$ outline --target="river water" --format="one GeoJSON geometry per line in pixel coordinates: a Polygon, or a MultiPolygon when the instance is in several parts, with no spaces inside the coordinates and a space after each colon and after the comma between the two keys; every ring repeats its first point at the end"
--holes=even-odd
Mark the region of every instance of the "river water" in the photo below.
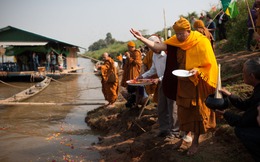
{"type": "MultiPolygon", "coordinates": [[[[98,107],[98,105],[81,105],[79,106],[0,106],[0,161],[7,162],[25,162],[80,161],[98,161],[100,156],[98,152],[94,150],[92,150],[90,146],[98,141],[97,137],[102,134],[95,132],[85,123],[85,119],[87,112],[98,107]]],[[[100,79],[93,74],[93,63],[87,59],[79,58],[78,60],[80,68],[84,66],[83,75],[73,75],[67,76],[58,80],[59,82],[52,81],[50,85],[46,89],[35,96],[27,100],[26,102],[79,102],[83,103],[90,102],[98,102],[105,103],[103,95],[101,91],[101,86],[100,79]]],[[[0,83],[0,99],[6,98],[22,90],[20,89],[11,87],[0,83]]],[[[34,83],[11,82],[10,84],[26,88],[30,87],[34,83]]]]}

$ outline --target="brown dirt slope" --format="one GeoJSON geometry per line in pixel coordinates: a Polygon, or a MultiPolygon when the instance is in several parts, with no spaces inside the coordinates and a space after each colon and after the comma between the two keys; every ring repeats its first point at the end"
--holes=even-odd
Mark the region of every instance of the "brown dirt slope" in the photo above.
{"type": "MultiPolygon", "coordinates": [[[[218,125],[215,131],[204,135],[200,139],[201,144],[197,154],[193,156],[189,157],[185,154],[189,145],[188,143],[177,150],[173,150],[174,143],[178,142],[178,139],[166,142],[163,138],[155,137],[158,132],[157,116],[155,106],[153,103],[146,107],[140,119],[137,119],[141,109],[127,109],[124,105],[125,102],[120,95],[115,109],[106,109],[102,107],[92,111],[87,114],[86,121],[92,129],[103,130],[107,135],[99,138],[99,142],[97,144],[93,144],[93,149],[99,150],[103,158],[99,161],[114,162],[166,162],[170,161],[175,162],[202,162],[207,161],[222,162],[234,162],[243,160],[248,162],[253,161],[247,151],[234,134],[233,128],[227,125],[223,119],[220,116],[217,121],[218,125]]],[[[234,54],[230,53],[221,55],[217,55],[218,62],[221,66],[222,85],[226,87],[233,92],[243,97],[248,97],[252,91],[252,87],[243,84],[242,75],[242,65],[247,58],[260,57],[260,52],[252,52],[250,53],[243,51],[234,54]]]]}

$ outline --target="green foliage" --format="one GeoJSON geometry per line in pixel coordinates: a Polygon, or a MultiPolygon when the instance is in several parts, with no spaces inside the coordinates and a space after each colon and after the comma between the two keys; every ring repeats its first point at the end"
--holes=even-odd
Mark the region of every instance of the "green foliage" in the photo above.
{"type": "Polygon", "coordinates": [[[93,51],[98,50],[104,48],[108,47],[107,46],[106,41],[101,39],[99,40],[96,42],[95,42],[91,45],[90,45],[88,49],[90,50],[88,51],[93,51]]]}
{"type": "Polygon", "coordinates": [[[113,44],[117,41],[113,38],[112,39],[112,35],[111,33],[107,33],[106,36],[105,40],[101,39],[96,42],[95,42],[87,48],[89,49],[87,50],[91,51],[95,51],[100,49],[105,48],[109,45],[113,44]]]}
{"type": "MultiPolygon", "coordinates": [[[[108,52],[113,59],[116,59],[116,56],[120,55],[118,54],[123,54],[128,50],[127,47],[127,43],[129,42],[117,42],[119,41],[116,42],[112,44],[107,46],[107,47],[99,49],[100,50],[90,51],[89,51],[83,54],[84,55],[86,55],[93,58],[101,60],[102,58],[102,54],[106,52],[108,52]]],[[[134,41],[136,45],[137,49],[139,46],[143,46],[143,43],[139,41],[134,41]]]]}
{"type": "MultiPolygon", "coordinates": [[[[230,19],[229,20],[227,23],[226,27],[227,31],[227,36],[228,42],[224,44],[223,48],[222,49],[223,52],[232,52],[237,51],[244,50],[247,42],[248,32],[247,26],[248,12],[247,7],[245,1],[240,0],[237,4],[238,6],[239,14],[236,18],[230,19]]],[[[249,5],[252,6],[252,2],[254,1],[251,1],[249,5]]]]}

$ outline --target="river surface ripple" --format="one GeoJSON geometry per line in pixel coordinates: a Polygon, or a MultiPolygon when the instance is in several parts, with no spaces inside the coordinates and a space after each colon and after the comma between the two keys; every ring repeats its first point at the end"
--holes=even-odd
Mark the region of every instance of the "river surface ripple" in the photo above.
{"type": "MultiPolygon", "coordinates": [[[[92,131],[85,122],[85,118],[88,112],[98,107],[97,105],[81,105],[79,106],[0,106],[0,161],[7,162],[44,162],[51,161],[98,161],[100,157],[99,153],[91,148],[91,145],[98,141],[97,137],[102,134],[92,131]]],[[[93,74],[93,63],[87,59],[79,58],[78,61],[80,67],[84,67],[83,74],[84,75],[74,75],[66,76],[58,80],[59,82],[52,81],[50,85],[45,90],[33,97],[27,100],[26,102],[55,102],[59,103],[64,102],[98,102],[105,103],[103,95],[101,91],[101,86],[100,79],[93,74]]],[[[0,99],[6,98],[18,93],[21,89],[14,88],[0,83],[0,99]]],[[[26,88],[30,87],[34,83],[11,82],[10,84],[26,88]]]]}

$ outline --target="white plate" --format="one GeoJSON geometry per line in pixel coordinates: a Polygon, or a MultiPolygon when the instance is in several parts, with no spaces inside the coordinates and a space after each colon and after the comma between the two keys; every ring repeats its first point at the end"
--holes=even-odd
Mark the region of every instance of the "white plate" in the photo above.
{"type": "Polygon", "coordinates": [[[172,71],[172,74],[179,77],[189,77],[193,75],[194,74],[189,73],[189,71],[185,70],[176,70],[172,71]]]}
{"type": "Polygon", "coordinates": [[[134,82],[133,80],[129,80],[125,82],[129,85],[136,86],[143,86],[153,84],[152,80],[150,79],[139,79],[139,83],[138,81],[136,82],[134,82]]]}

